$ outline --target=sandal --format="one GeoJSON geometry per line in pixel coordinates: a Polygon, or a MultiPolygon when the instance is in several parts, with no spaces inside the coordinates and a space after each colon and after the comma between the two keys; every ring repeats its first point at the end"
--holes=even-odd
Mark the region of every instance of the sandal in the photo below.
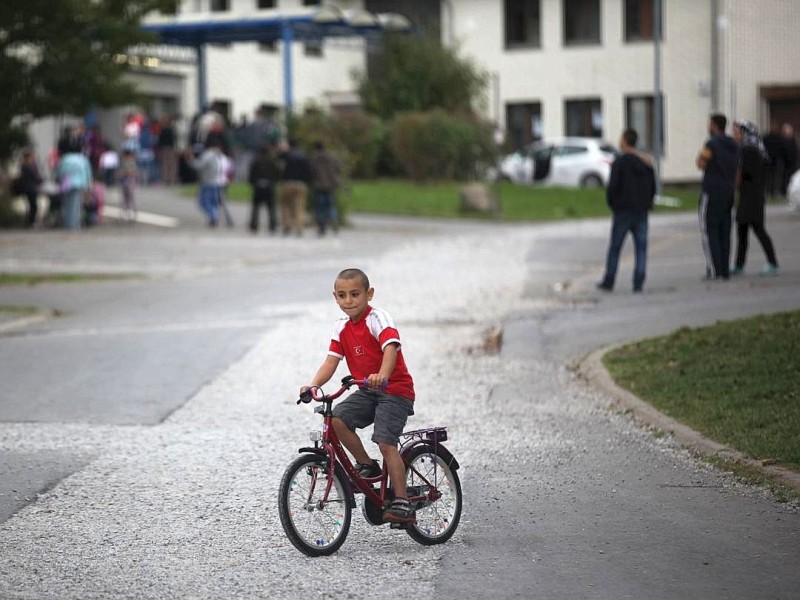
{"type": "Polygon", "coordinates": [[[410,502],[404,498],[395,498],[385,510],[383,514],[384,521],[391,522],[407,523],[416,521],[415,511],[410,502]]]}

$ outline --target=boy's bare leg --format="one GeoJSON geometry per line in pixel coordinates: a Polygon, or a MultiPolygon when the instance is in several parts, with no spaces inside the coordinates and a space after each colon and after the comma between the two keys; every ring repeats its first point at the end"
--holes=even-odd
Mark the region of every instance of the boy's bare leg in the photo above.
{"type": "Polygon", "coordinates": [[[358,463],[365,464],[371,464],[372,459],[366,451],[360,438],[355,432],[351,431],[341,419],[334,417],[332,420],[335,432],[344,446],[353,456],[358,463]]]}
{"type": "Polygon", "coordinates": [[[391,482],[395,498],[406,498],[406,475],[404,462],[398,451],[396,446],[391,444],[380,443],[379,447],[385,463],[391,482]]]}

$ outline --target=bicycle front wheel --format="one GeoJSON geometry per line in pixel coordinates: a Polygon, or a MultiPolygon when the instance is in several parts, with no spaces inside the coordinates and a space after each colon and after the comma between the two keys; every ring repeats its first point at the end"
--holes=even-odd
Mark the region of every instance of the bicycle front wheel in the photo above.
{"type": "Polygon", "coordinates": [[[293,545],[304,554],[314,557],[332,554],[339,549],[347,537],[351,521],[351,512],[354,501],[352,492],[341,468],[337,465],[333,472],[330,490],[325,500],[325,495],[329,482],[326,458],[313,454],[304,454],[294,460],[286,470],[280,483],[278,503],[280,520],[286,534],[293,545]]]}
{"type": "Polygon", "coordinates": [[[406,458],[408,466],[406,473],[407,494],[416,508],[416,522],[406,526],[406,531],[411,538],[424,545],[432,545],[442,543],[451,538],[459,524],[462,507],[462,493],[460,481],[457,472],[450,467],[445,457],[432,446],[423,445],[413,448],[406,458]],[[431,492],[439,497],[431,499],[431,492]]]}

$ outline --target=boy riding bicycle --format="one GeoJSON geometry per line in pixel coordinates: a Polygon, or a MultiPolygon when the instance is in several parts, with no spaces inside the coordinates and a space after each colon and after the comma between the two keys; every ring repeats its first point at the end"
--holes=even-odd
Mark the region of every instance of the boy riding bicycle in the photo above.
{"type": "Polygon", "coordinates": [[[370,306],[374,292],[365,273],[359,269],[346,269],[337,274],[333,294],[338,305],[346,315],[336,322],[328,354],[309,385],[301,388],[301,393],[312,387],[318,387],[328,382],[335,372],[341,359],[345,359],[351,375],[358,380],[365,380],[366,386],[356,391],[333,408],[333,426],[340,440],[356,461],[356,468],[362,477],[377,477],[381,472],[379,464],[369,456],[355,430],[374,423],[373,441],[378,444],[390,477],[394,498],[383,514],[384,521],[403,522],[415,522],[415,513],[406,496],[405,466],[397,448],[400,436],[409,416],[414,414],[414,386],[401,352],[399,335],[390,316],[384,310],[370,306]]]}

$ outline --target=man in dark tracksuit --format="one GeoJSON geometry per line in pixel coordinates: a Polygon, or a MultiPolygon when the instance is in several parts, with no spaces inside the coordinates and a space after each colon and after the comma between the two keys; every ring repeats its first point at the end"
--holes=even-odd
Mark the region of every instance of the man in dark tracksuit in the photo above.
{"type": "Polygon", "coordinates": [[[633,292],[641,292],[645,280],[648,230],[648,211],[652,208],[656,189],[655,175],[649,158],[643,158],[636,150],[638,135],[634,129],[628,129],[623,132],[619,143],[622,153],[613,162],[606,192],[607,202],[613,213],[612,230],[607,254],[605,275],[597,287],[602,290],[609,291],[613,289],[621,248],[629,231],[633,235],[635,258],[633,278],[633,292]]]}
{"type": "Polygon", "coordinates": [[[739,148],[735,141],[724,133],[728,121],[724,115],[715,114],[710,117],[708,132],[710,136],[697,158],[697,167],[704,171],[699,210],[699,221],[702,243],[706,261],[706,279],[720,278],[727,280],[729,276],[730,242],[732,218],[731,214],[734,203],[739,148]]]}

